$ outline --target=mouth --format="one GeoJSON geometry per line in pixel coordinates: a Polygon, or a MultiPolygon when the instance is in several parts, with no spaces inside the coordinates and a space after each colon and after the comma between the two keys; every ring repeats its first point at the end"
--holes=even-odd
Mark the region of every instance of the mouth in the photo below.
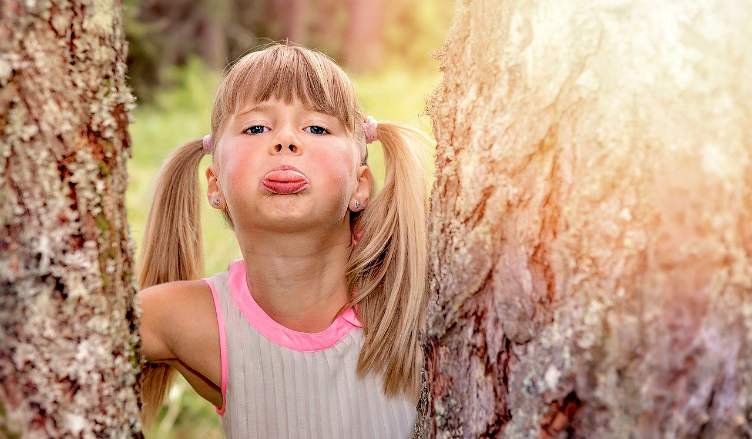
{"type": "Polygon", "coordinates": [[[276,169],[271,171],[265,175],[261,182],[262,186],[272,193],[279,194],[293,194],[301,191],[308,187],[309,183],[306,177],[301,172],[290,167],[285,166],[286,169],[276,169]]]}

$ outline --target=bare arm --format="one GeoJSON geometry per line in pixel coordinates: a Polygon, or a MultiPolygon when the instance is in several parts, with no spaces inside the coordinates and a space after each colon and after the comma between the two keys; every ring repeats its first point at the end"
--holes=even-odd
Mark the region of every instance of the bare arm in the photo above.
{"type": "Polygon", "coordinates": [[[144,289],[138,292],[136,298],[141,310],[141,317],[139,321],[139,334],[141,338],[142,355],[150,362],[163,362],[177,358],[167,345],[166,340],[169,334],[171,325],[171,319],[169,303],[175,294],[176,287],[171,283],[164,283],[144,289]]]}
{"type": "Polygon", "coordinates": [[[221,406],[221,372],[218,328],[213,299],[208,285],[203,280],[170,282],[157,285],[139,291],[137,295],[142,311],[139,327],[142,343],[142,353],[148,362],[166,363],[178,370],[198,393],[207,400],[217,406],[221,406]]]}

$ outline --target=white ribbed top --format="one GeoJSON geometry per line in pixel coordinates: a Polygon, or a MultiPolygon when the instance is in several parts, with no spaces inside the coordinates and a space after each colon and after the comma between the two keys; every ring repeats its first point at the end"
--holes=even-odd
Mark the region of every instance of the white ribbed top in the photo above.
{"type": "Polygon", "coordinates": [[[383,393],[382,376],[369,375],[361,379],[356,373],[357,358],[363,342],[363,329],[351,309],[339,317],[324,331],[313,334],[294,331],[274,321],[255,303],[246,282],[244,259],[230,262],[227,271],[205,278],[211,288],[219,323],[222,378],[223,407],[218,408],[226,438],[408,438],[412,432],[416,417],[416,403],[403,397],[387,398],[383,393]]]}

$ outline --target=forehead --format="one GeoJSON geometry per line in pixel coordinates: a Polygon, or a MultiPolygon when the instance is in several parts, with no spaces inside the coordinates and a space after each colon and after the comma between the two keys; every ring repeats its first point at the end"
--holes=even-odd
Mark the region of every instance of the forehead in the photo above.
{"type": "Polygon", "coordinates": [[[241,106],[233,116],[237,119],[250,114],[257,113],[261,113],[272,114],[285,111],[292,111],[302,115],[314,114],[324,116],[339,121],[336,115],[331,114],[321,109],[317,109],[297,99],[295,99],[288,103],[278,99],[271,98],[263,101],[250,101],[241,106]]]}
{"type": "Polygon", "coordinates": [[[262,101],[250,100],[240,104],[237,114],[240,114],[254,111],[261,112],[268,112],[286,109],[293,109],[299,111],[314,111],[314,108],[310,105],[296,98],[288,102],[275,98],[270,98],[262,101]]]}

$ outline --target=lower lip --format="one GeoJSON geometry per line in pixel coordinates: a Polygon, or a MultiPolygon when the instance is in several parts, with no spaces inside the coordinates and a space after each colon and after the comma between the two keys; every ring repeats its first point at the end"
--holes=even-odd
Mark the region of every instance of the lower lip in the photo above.
{"type": "Polygon", "coordinates": [[[274,193],[281,194],[291,194],[299,192],[306,188],[308,186],[307,182],[302,180],[285,182],[279,181],[267,180],[263,180],[262,184],[265,188],[274,193]]]}

